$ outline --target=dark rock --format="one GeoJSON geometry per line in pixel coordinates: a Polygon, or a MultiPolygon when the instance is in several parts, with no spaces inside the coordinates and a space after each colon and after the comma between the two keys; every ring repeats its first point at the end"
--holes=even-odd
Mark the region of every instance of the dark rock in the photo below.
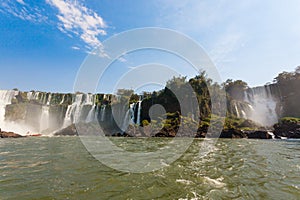
{"type": "Polygon", "coordinates": [[[69,126],[56,132],[56,133],[53,134],[56,136],[77,136],[78,134],[76,129],[75,124],[73,124],[69,126]]]}
{"type": "MultiPolygon", "coordinates": [[[[132,137],[132,136],[125,132],[121,133],[122,132],[117,132],[117,133],[110,135],[113,137],[132,137]]],[[[109,134],[108,136],[110,136],[109,134]]]]}
{"type": "Polygon", "coordinates": [[[246,131],[245,133],[249,139],[272,139],[272,136],[267,132],[269,131],[246,131]]]}
{"type": "Polygon", "coordinates": [[[16,138],[25,137],[21,135],[20,135],[16,133],[10,132],[1,131],[1,128],[0,130],[0,138],[16,138]]]}
{"type": "Polygon", "coordinates": [[[161,131],[156,134],[155,133],[155,137],[167,137],[167,134],[164,132],[161,131]]]}
{"type": "Polygon", "coordinates": [[[285,121],[278,123],[274,125],[274,133],[276,137],[280,137],[295,138],[300,138],[300,122],[290,121],[285,121]]]}
{"type": "Polygon", "coordinates": [[[176,135],[176,131],[174,130],[169,129],[169,130],[164,128],[163,129],[159,131],[159,132],[154,135],[154,137],[175,137],[176,135]]]}
{"type": "Polygon", "coordinates": [[[220,135],[220,138],[244,138],[246,137],[244,133],[240,130],[234,129],[225,129],[224,131],[223,129],[220,135]]]}
{"type": "Polygon", "coordinates": [[[209,126],[208,125],[204,125],[200,127],[199,127],[197,131],[197,133],[195,137],[198,138],[205,138],[206,135],[208,131],[209,126]]]}
{"type": "MultiPolygon", "coordinates": [[[[106,135],[108,135],[104,133],[111,133],[116,132],[112,130],[105,130],[97,123],[79,123],[75,124],[77,125],[73,124],[54,133],[54,136],[78,136],[79,134],[82,135],[88,135],[93,136],[106,135]]],[[[110,135],[112,134],[108,134],[110,135]]]]}

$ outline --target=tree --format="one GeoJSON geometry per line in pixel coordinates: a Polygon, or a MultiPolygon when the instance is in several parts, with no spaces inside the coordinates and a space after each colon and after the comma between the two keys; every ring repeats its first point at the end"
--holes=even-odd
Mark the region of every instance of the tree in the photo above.
{"type": "Polygon", "coordinates": [[[223,84],[225,88],[225,90],[229,96],[230,97],[237,100],[243,100],[244,95],[244,91],[248,88],[248,84],[245,82],[241,80],[232,81],[232,79],[228,79],[225,83],[226,84],[223,84]]]}

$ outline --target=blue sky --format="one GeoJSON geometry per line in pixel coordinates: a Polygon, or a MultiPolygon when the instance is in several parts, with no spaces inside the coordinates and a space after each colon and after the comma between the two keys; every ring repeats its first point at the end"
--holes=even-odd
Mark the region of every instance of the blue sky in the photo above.
{"type": "MultiPolygon", "coordinates": [[[[280,71],[293,71],[300,63],[300,17],[300,1],[292,0],[287,2],[274,0],[259,1],[255,0],[248,1],[214,0],[207,1],[189,0],[92,0],[2,0],[0,4],[0,89],[7,89],[18,88],[22,90],[37,90],[57,92],[73,92],[73,85],[78,69],[85,58],[92,49],[111,36],[133,28],[154,27],[170,28],[188,35],[199,43],[206,51],[216,65],[221,77],[224,81],[228,78],[245,80],[251,86],[261,85],[271,81],[280,71]]],[[[117,67],[111,72],[112,76],[118,71],[117,67]]]]}

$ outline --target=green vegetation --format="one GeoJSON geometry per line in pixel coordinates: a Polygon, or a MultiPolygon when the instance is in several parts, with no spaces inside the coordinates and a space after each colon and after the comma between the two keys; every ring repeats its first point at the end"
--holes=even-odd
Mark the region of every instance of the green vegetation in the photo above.
{"type": "MultiPolygon", "coordinates": [[[[229,79],[222,84],[216,83],[206,76],[206,72],[200,72],[194,77],[189,79],[183,76],[178,77],[174,77],[167,82],[165,88],[159,91],[155,91],[151,93],[145,92],[141,95],[135,94],[133,90],[123,89],[118,90],[117,95],[96,94],[93,96],[95,104],[99,107],[106,105],[106,113],[111,113],[112,105],[116,106],[118,111],[124,110],[124,104],[131,104],[143,100],[139,105],[141,106],[141,113],[139,125],[131,125],[131,131],[135,133],[142,127],[147,127],[144,133],[140,133],[142,136],[154,134],[154,130],[163,130],[159,135],[173,136],[178,129],[182,127],[186,130],[195,131],[193,135],[202,136],[207,131],[209,126],[212,130],[215,128],[219,128],[222,124],[224,129],[231,130],[231,129],[249,131],[266,129],[248,119],[243,119],[244,115],[238,112],[239,109],[247,112],[251,108],[248,103],[244,101],[244,94],[249,88],[246,82],[239,80],[233,80],[229,79]],[[158,116],[155,120],[150,118],[149,113],[150,108],[156,104],[162,105],[166,113],[164,116],[158,116]],[[223,110],[227,105],[226,116],[219,117],[223,110]],[[218,104],[214,105],[214,113],[212,113],[212,105],[213,100],[217,100],[218,104]],[[220,102],[223,98],[227,102],[220,102]],[[187,113],[182,111],[189,111],[187,113]]],[[[21,92],[12,100],[12,104],[7,106],[5,118],[12,121],[25,120],[27,113],[34,109],[38,117],[42,111],[42,105],[48,104],[50,108],[50,113],[53,118],[52,123],[60,125],[68,106],[72,104],[76,94],[83,94],[80,91],[75,94],[66,94],[50,93],[35,91],[29,92],[21,92]]],[[[282,72],[275,78],[273,83],[268,85],[268,89],[278,97],[277,113],[282,117],[279,122],[283,124],[296,124],[300,122],[300,108],[299,104],[300,94],[299,90],[300,86],[300,66],[293,72],[282,72]]],[[[93,105],[85,105],[83,109],[84,115],[87,115],[93,105]]],[[[115,125],[107,125],[108,128],[114,129],[115,125]]],[[[137,120],[137,109],[135,109],[135,120],[137,120]]],[[[37,123],[37,119],[32,119],[31,123],[37,123]]]]}
{"type": "Polygon", "coordinates": [[[300,123],[300,118],[290,117],[283,117],[285,118],[281,118],[279,121],[279,123],[285,123],[289,124],[300,123]]]}
{"type": "MultiPolygon", "coordinates": [[[[174,77],[167,82],[166,86],[163,90],[150,94],[145,94],[146,98],[143,99],[142,106],[141,126],[148,126],[151,121],[150,117],[148,115],[149,108],[154,104],[159,104],[163,106],[167,112],[166,117],[161,123],[164,129],[171,131],[177,131],[180,124],[180,119],[184,120],[184,124],[193,126],[193,123],[198,123],[197,126],[198,130],[207,130],[207,127],[219,127],[224,121],[224,129],[232,129],[248,131],[259,130],[263,130],[266,128],[248,119],[243,119],[236,111],[237,108],[243,110],[249,109],[249,105],[244,100],[244,93],[249,88],[246,82],[239,80],[233,80],[229,79],[222,84],[215,83],[206,76],[205,72],[201,72],[196,76],[188,80],[187,77],[174,77]],[[192,87],[199,106],[200,116],[200,120],[194,119],[190,116],[194,113],[190,113],[186,116],[182,116],[181,110],[181,106],[187,106],[190,111],[194,105],[189,105],[190,100],[189,87],[192,87]],[[211,107],[212,102],[211,101],[212,98],[219,99],[217,100],[227,98],[227,111],[226,118],[221,118],[212,114],[211,107]],[[184,105],[180,104],[179,103],[176,96],[177,93],[186,94],[183,98],[184,105]]],[[[290,73],[284,72],[278,75],[271,86],[272,93],[278,93],[277,96],[281,98],[284,93],[284,100],[278,104],[283,107],[282,116],[293,116],[292,117],[280,119],[285,122],[289,121],[294,122],[299,120],[300,114],[298,103],[300,96],[298,88],[300,88],[300,66],[295,71],[290,73]]],[[[137,101],[132,92],[131,97],[127,97],[133,102],[137,101]]],[[[221,109],[221,107],[216,110],[221,109]]]]}

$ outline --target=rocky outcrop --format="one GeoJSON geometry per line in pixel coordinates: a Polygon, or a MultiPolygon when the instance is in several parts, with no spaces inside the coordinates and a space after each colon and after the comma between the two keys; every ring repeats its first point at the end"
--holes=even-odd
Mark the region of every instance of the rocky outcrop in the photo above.
{"type": "Polygon", "coordinates": [[[1,128],[0,131],[0,138],[19,138],[23,137],[23,136],[13,132],[9,132],[1,131],[1,128]]]}
{"type": "Polygon", "coordinates": [[[274,133],[277,137],[296,138],[300,138],[300,120],[296,118],[287,118],[283,119],[278,123],[274,125],[274,133]]]}
{"type": "Polygon", "coordinates": [[[233,129],[226,129],[228,130],[223,130],[220,135],[220,138],[245,138],[246,136],[241,130],[233,129]]]}
{"type": "Polygon", "coordinates": [[[69,126],[60,130],[55,133],[54,132],[54,136],[77,136],[78,134],[76,129],[75,124],[73,124],[69,126]]]}
{"type": "Polygon", "coordinates": [[[272,139],[272,136],[268,133],[270,132],[266,131],[257,130],[255,131],[246,131],[244,132],[246,135],[248,139],[272,139]]]}
{"type": "Polygon", "coordinates": [[[174,130],[168,130],[164,128],[163,129],[159,131],[159,132],[155,134],[155,137],[175,137],[176,135],[176,131],[174,130]]]}
{"type": "Polygon", "coordinates": [[[79,136],[77,135],[84,136],[88,135],[92,136],[103,135],[107,135],[111,136],[113,133],[117,133],[117,131],[115,131],[106,127],[102,126],[101,126],[97,123],[75,123],[77,124],[72,124],[54,133],[54,136],[79,136]]]}
{"type": "Polygon", "coordinates": [[[108,136],[117,137],[132,137],[132,136],[125,132],[124,133],[118,132],[119,133],[115,133],[111,135],[108,136]]]}
{"type": "Polygon", "coordinates": [[[217,138],[239,138],[258,139],[272,139],[272,135],[267,131],[263,130],[261,130],[243,131],[239,129],[233,128],[228,128],[230,129],[226,129],[222,130],[221,135],[208,133],[209,134],[201,133],[201,137],[217,138]]]}

